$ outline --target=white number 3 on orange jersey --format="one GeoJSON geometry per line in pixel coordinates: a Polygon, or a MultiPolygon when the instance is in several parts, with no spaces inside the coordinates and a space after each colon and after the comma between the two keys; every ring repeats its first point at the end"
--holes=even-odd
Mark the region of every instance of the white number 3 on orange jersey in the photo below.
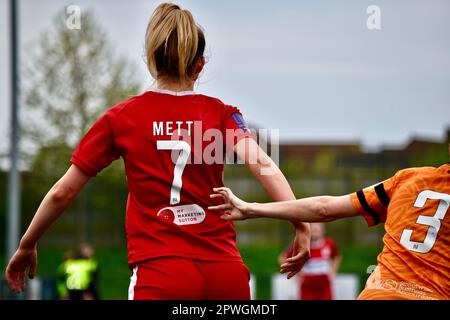
{"type": "Polygon", "coordinates": [[[419,253],[428,253],[433,247],[436,241],[438,232],[439,232],[441,226],[441,222],[444,218],[450,205],[450,195],[429,190],[425,190],[420,192],[415,202],[414,207],[421,208],[425,205],[427,199],[436,200],[440,200],[438,207],[433,217],[420,215],[415,223],[429,226],[426,236],[423,242],[412,241],[411,237],[414,230],[410,229],[404,229],[401,236],[400,242],[409,250],[419,253]]]}

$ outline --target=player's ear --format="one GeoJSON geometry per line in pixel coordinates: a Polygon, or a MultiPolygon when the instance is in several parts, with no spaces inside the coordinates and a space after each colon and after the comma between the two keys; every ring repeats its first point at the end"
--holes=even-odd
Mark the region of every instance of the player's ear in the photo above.
{"type": "Polygon", "coordinates": [[[206,57],[202,56],[198,59],[198,61],[195,68],[194,74],[194,78],[195,80],[197,79],[199,75],[202,71],[206,62],[205,63],[205,58],[206,57]]]}

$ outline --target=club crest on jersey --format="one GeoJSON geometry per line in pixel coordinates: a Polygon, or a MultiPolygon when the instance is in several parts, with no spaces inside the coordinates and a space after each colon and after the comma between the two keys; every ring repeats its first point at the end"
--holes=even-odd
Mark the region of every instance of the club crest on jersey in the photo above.
{"type": "Polygon", "coordinates": [[[206,214],[204,210],[199,205],[196,204],[184,205],[168,207],[162,208],[156,215],[164,218],[168,220],[172,220],[174,224],[179,225],[187,225],[198,224],[204,221],[206,214]]]}

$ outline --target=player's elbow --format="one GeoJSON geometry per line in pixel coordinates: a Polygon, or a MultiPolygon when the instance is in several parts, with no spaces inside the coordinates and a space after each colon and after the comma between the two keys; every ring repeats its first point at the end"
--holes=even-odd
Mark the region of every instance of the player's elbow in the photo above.
{"type": "Polygon", "coordinates": [[[75,199],[77,194],[76,193],[70,186],[66,186],[60,183],[56,183],[50,191],[50,197],[53,203],[58,204],[65,205],[70,203],[75,199]]]}
{"type": "Polygon", "coordinates": [[[318,202],[317,200],[315,211],[318,218],[318,221],[323,222],[330,222],[336,220],[336,217],[333,215],[332,204],[333,197],[326,196],[322,196],[318,202]]]}

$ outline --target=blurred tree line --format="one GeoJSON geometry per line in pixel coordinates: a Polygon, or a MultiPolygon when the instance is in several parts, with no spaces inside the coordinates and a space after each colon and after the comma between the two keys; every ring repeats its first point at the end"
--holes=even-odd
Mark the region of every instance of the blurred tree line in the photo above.
{"type": "MultiPolygon", "coordinates": [[[[136,75],[136,67],[124,58],[117,55],[105,32],[92,12],[83,12],[81,19],[81,29],[70,29],[66,24],[66,14],[62,10],[54,18],[52,27],[45,31],[36,42],[30,43],[23,52],[21,76],[22,107],[20,116],[21,122],[21,160],[25,170],[22,175],[22,226],[27,226],[44,196],[51,186],[63,175],[70,165],[70,157],[78,143],[95,121],[110,107],[139,93],[140,85],[136,75]]],[[[101,234],[104,224],[119,222],[117,227],[108,228],[108,233],[115,232],[123,243],[123,215],[127,191],[121,162],[115,163],[85,188],[71,208],[52,229],[49,238],[45,237],[44,242],[50,245],[65,245],[72,246],[79,242],[89,241],[97,234],[101,234]],[[96,217],[95,212],[101,212],[106,217],[96,217]]],[[[0,176],[1,204],[5,209],[6,174],[2,172],[0,176]]],[[[0,223],[4,225],[5,215],[0,215],[0,223]]]]}

